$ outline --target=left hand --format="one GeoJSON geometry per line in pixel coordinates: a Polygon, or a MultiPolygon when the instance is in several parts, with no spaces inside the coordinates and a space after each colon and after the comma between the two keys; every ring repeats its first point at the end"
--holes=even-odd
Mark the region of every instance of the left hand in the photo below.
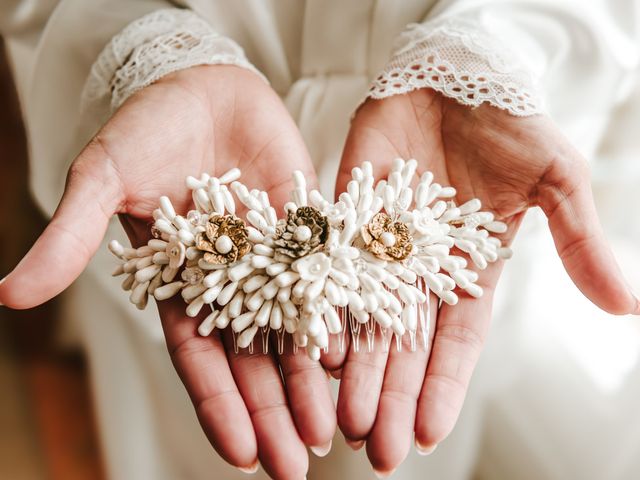
{"type": "MultiPolygon", "coordinates": [[[[315,174],[302,137],[278,95],[252,71],[232,65],[201,65],[175,72],[140,90],[123,104],[72,163],[62,200],[50,223],[27,255],[0,285],[0,301],[12,308],[31,308],[58,294],[79,276],[101,244],[110,218],[117,213],[134,247],[144,245],[150,239],[149,228],[160,195],[169,195],[177,211],[187,212],[193,201],[181,179],[205,171],[217,176],[235,166],[244,170],[243,181],[267,191],[275,207],[283,206],[292,187],[290,175],[295,168],[304,171],[310,185],[315,184],[315,174]]],[[[281,355],[250,355],[245,351],[235,353],[230,332],[202,337],[196,331],[206,312],[193,319],[185,315],[183,299],[175,298],[157,303],[167,345],[174,366],[192,400],[196,415],[213,446],[225,461],[248,472],[258,468],[258,459],[267,473],[277,480],[302,479],[308,471],[307,445],[321,455],[327,452],[335,430],[335,411],[327,378],[321,368],[302,353],[295,355],[289,350],[281,355]]]]}
{"type": "MultiPolygon", "coordinates": [[[[508,244],[512,240],[527,209],[539,205],[547,215],[557,250],[568,273],[581,291],[600,308],[614,314],[640,313],[639,304],[626,283],[607,244],[594,207],[587,163],[562,135],[549,118],[541,115],[519,118],[488,105],[472,108],[456,103],[429,88],[380,100],[368,100],[359,110],[353,121],[343,154],[336,191],[344,191],[352,169],[366,160],[373,160],[375,178],[386,176],[395,157],[418,159],[418,175],[429,169],[439,184],[455,186],[459,203],[477,196],[484,207],[510,226],[502,238],[508,244]]],[[[366,440],[367,453],[375,470],[382,475],[392,472],[406,458],[413,433],[419,452],[428,453],[451,432],[459,414],[472,373],[479,356],[490,322],[493,293],[502,268],[502,260],[482,271],[479,282],[485,294],[477,300],[461,292],[459,303],[453,307],[444,304],[434,315],[432,326],[437,323],[430,356],[419,348],[415,353],[405,347],[400,353],[394,348],[387,354],[378,346],[373,353],[348,351],[343,357],[333,351],[322,360],[327,369],[342,369],[338,407],[338,423],[349,443],[356,449],[366,440]]]]}

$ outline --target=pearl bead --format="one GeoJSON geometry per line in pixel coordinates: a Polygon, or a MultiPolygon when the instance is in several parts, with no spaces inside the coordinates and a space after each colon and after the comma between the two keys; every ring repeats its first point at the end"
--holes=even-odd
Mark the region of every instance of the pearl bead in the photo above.
{"type": "Polygon", "coordinates": [[[300,225],[295,228],[293,235],[293,239],[297,242],[305,242],[310,239],[312,235],[312,231],[308,226],[304,225],[300,225]]]}
{"type": "Polygon", "coordinates": [[[385,232],[381,235],[380,239],[383,245],[388,248],[394,246],[396,242],[396,239],[394,235],[390,232],[385,232]]]}
{"type": "Polygon", "coordinates": [[[215,244],[215,248],[217,252],[223,255],[228,253],[232,250],[233,246],[232,240],[226,235],[222,235],[216,239],[215,244]]]}

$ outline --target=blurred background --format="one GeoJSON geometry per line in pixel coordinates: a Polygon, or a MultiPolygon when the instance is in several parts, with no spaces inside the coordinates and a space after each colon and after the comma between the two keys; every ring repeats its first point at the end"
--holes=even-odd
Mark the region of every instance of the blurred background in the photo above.
{"type": "MultiPolygon", "coordinates": [[[[412,465],[450,465],[463,452],[472,452],[473,462],[466,477],[476,480],[634,480],[640,478],[640,319],[632,317],[616,317],[604,314],[582,297],[563,271],[540,211],[532,210],[514,247],[516,255],[506,268],[496,299],[494,324],[459,423],[453,435],[428,459],[409,457],[412,465]]],[[[120,444],[122,452],[141,445],[136,439],[119,434],[129,426],[129,418],[143,418],[146,387],[152,400],[159,390],[172,402],[168,410],[149,413],[148,424],[162,423],[164,430],[148,434],[180,457],[212,455],[193,419],[193,412],[175,378],[158,331],[151,341],[143,330],[157,328],[154,312],[130,322],[123,298],[121,311],[107,302],[101,317],[93,300],[87,300],[87,323],[91,323],[83,344],[68,323],[64,297],[27,312],[14,312],[0,306],[0,479],[104,479],[105,437],[111,440],[110,468],[134,459],[119,457],[113,446],[120,444]],[[147,362],[159,371],[143,378],[149,385],[127,376],[141,360],[122,356],[117,340],[104,347],[112,350],[101,357],[116,365],[108,382],[91,384],[105,374],[104,366],[87,360],[80,345],[90,344],[94,350],[102,343],[98,326],[108,322],[114,329],[125,323],[120,342],[131,341],[133,351],[153,350],[153,357],[147,362]],[[96,385],[103,400],[101,417],[94,412],[96,385]]],[[[640,292],[640,93],[638,71],[620,90],[629,98],[615,107],[597,144],[586,147],[593,162],[593,176],[596,201],[610,241],[626,275],[636,292],[640,292]]],[[[30,199],[25,134],[4,48],[0,47],[0,276],[4,276],[19,260],[43,228],[44,219],[30,199]]],[[[85,278],[85,293],[97,288],[85,278]]],[[[364,452],[354,453],[365,466],[364,452]]],[[[581,148],[580,134],[572,137],[581,148]]]]}
{"type": "MultiPolygon", "coordinates": [[[[35,309],[20,312],[0,307],[0,479],[13,480],[30,480],[45,479],[60,480],[103,479],[103,474],[84,357],[73,339],[66,335],[61,325],[60,298],[35,309]]],[[[0,37],[0,229],[0,276],[4,277],[26,252],[45,225],[45,219],[32,202],[28,188],[28,161],[25,135],[16,94],[3,44],[0,37]]]]}

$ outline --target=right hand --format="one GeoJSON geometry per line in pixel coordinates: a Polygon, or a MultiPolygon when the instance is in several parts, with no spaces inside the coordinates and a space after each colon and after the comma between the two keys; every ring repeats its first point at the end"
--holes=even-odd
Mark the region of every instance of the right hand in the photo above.
{"type": "MultiPolygon", "coordinates": [[[[117,213],[134,247],[149,240],[149,225],[161,194],[170,197],[177,211],[185,213],[191,208],[190,194],[182,182],[186,176],[205,172],[218,176],[233,167],[241,167],[246,185],[268,191],[273,205],[279,208],[287,200],[292,170],[302,170],[312,187],[316,176],[299,131],[276,93],[254,73],[235,66],[198,66],[172,74],[130,97],[72,163],[62,200],[48,226],[25,257],[0,285],[0,302],[14,309],[28,308],[41,304],[64,290],[78,277],[102,242],[110,218],[117,213]]],[[[336,418],[327,378],[321,366],[303,354],[263,355],[235,354],[229,338],[216,331],[209,337],[198,337],[197,327],[202,318],[187,318],[181,298],[158,303],[167,344],[174,365],[189,393],[204,431],[219,454],[232,465],[249,470],[257,466],[258,458],[270,476],[280,479],[303,479],[309,466],[305,445],[326,449],[335,432],[336,418]]]]}
{"type": "MultiPolygon", "coordinates": [[[[557,250],[567,272],[581,291],[603,310],[615,314],[640,314],[640,304],[625,281],[600,226],[591,192],[587,163],[547,116],[539,115],[521,118],[489,105],[471,108],[428,88],[379,100],[367,99],[354,116],[344,149],[336,191],[344,191],[353,168],[370,159],[382,159],[372,164],[376,178],[387,176],[394,158],[416,158],[418,176],[426,171],[433,172],[438,183],[455,187],[458,205],[472,198],[479,198],[485,208],[510,228],[499,237],[506,245],[511,242],[527,209],[539,205],[547,215],[557,250]]],[[[373,467],[380,473],[392,472],[408,454],[412,437],[421,453],[431,452],[454,428],[490,325],[493,295],[504,263],[500,259],[483,270],[478,283],[485,293],[477,299],[461,291],[457,306],[444,304],[432,309],[432,348],[415,352],[377,349],[373,352],[351,350],[323,357],[325,367],[330,370],[341,369],[341,382],[337,405],[338,423],[346,438],[357,448],[366,440],[366,450],[373,467]]]]}

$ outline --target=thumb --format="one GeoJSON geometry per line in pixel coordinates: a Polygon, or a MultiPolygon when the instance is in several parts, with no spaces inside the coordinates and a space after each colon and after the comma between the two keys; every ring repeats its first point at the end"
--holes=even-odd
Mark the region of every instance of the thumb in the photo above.
{"type": "Polygon", "coordinates": [[[587,162],[576,154],[573,159],[566,163],[557,162],[547,173],[543,179],[539,188],[539,203],[548,218],[549,224],[557,250],[565,268],[572,280],[585,296],[589,298],[595,305],[612,314],[640,314],[640,302],[635,296],[626,282],[604,235],[594,204],[587,162]]]}
{"type": "Polygon", "coordinates": [[[17,266],[0,284],[0,303],[12,308],[21,309],[34,307],[50,299],[68,287],[82,272],[99,246],[105,233],[109,220],[123,202],[124,194],[117,171],[99,141],[94,140],[87,146],[73,163],[69,171],[63,197],[49,224],[26,255],[17,266]]]}

